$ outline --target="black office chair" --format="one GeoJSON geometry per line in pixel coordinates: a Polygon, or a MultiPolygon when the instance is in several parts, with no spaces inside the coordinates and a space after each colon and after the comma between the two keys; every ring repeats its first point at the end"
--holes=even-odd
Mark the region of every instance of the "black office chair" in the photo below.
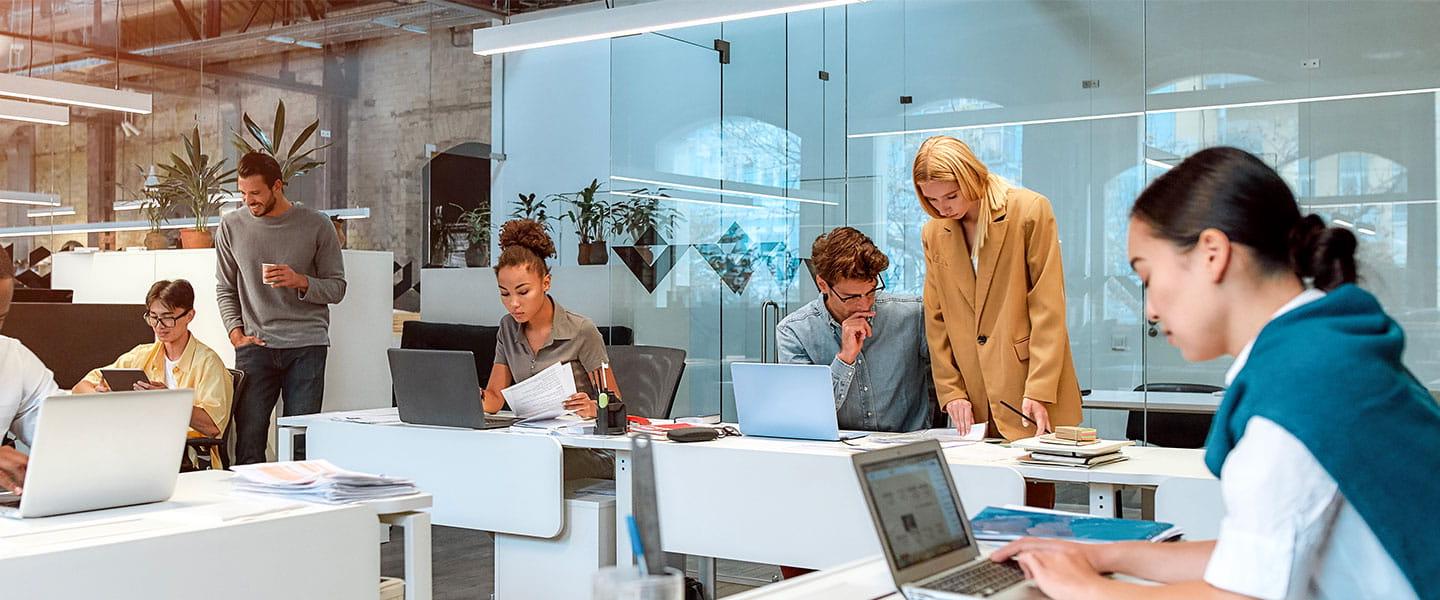
{"type": "MultiPolygon", "coordinates": [[[[406,321],[402,327],[401,348],[412,349],[452,350],[473,352],[479,384],[484,388],[493,369],[498,327],[421,321],[406,321]]],[[[633,331],[627,327],[598,327],[603,339],[610,345],[628,345],[633,343],[633,331]]]]}
{"type": "MultiPolygon", "coordinates": [[[[1148,422],[1148,437],[1146,429],[1146,416],[1143,411],[1132,410],[1128,413],[1126,435],[1131,440],[1145,440],[1149,445],[1176,448],[1203,448],[1205,443],[1214,414],[1149,411],[1148,422]]],[[[1203,384],[1173,383],[1151,383],[1135,387],[1135,391],[1191,393],[1211,393],[1223,391],[1221,387],[1203,384]]]]}
{"type": "Polygon", "coordinates": [[[186,447],[195,449],[195,463],[189,463],[189,470],[229,469],[233,461],[230,451],[230,433],[234,428],[235,412],[245,385],[245,372],[235,369],[226,369],[232,374],[232,400],[229,417],[226,427],[218,438],[201,437],[187,438],[186,447]],[[220,465],[214,465],[210,454],[212,448],[217,450],[220,465]]]}
{"type": "Polygon", "coordinates": [[[611,367],[617,380],[618,387],[630,415],[654,418],[669,418],[684,370],[686,352],[682,349],[654,346],[611,345],[606,347],[611,367]]]}

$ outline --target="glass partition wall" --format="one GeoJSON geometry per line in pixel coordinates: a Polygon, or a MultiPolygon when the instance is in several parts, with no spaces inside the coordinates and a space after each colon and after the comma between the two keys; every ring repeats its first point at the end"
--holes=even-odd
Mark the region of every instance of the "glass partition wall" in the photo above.
{"type": "Polygon", "coordinates": [[[617,243],[609,268],[615,321],[634,324],[637,343],[685,347],[691,354],[675,414],[733,414],[729,363],[773,359],[774,321],[817,296],[804,262],[814,236],[836,226],[852,225],[872,236],[892,260],[885,279],[891,293],[919,295],[925,268],[918,235],[925,219],[910,182],[911,159],[922,140],[939,133],[963,138],[1000,175],[1049,197],[1057,216],[1065,270],[1071,343],[1082,388],[1092,390],[1085,417],[1108,437],[1148,438],[1175,402],[1214,406],[1220,399],[1203,391],[1223,386],[1228,359],[1188,365],[1143,316],[1144,291],[1126,262],[1128,208],[1149,181],[1199,149],[1228,144],[1257,154],[1286,178],[1305,209],[1360,237],[1363,284],[1377,295],[1410,335],[1406,360],[1424,383],[1440,388],[1440,306],[1437,302],[1436,131],[1440,43],[1423,25],[1440,20],[1440,3],[1124,1],[1093,2],[874,0],[845,7],[617,39],[611,48],[611,197],[618,200],[651,199],[676,211],[673,227],[658,238],[617,243]]]}

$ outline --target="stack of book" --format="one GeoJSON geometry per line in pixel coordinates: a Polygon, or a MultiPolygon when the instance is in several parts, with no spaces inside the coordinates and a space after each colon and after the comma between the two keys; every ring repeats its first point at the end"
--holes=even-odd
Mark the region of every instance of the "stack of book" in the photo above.
{"type": "Polygon", "coordinates": [[[344,470],[322,459],[316,460],[283,462],[233,466],[233,483],[236,490],[282,496],[307,501],[335,504],[411,495],[418,492],[409,479],[344,470]]]}
{"type": "Polygon", "coordinates": [[[1020,457],[1019,461],[1030,464],[1090,468],[1125,460],[1126,456],[1120,452],[1122,447],[1134,443],[1129,441],[1110,441],[1097,439],[1094,429],[1079,427],[1059,427],[1055,433],[1019,440],[1010,445],[1027,450],[1030,454],[1020,457]]]}

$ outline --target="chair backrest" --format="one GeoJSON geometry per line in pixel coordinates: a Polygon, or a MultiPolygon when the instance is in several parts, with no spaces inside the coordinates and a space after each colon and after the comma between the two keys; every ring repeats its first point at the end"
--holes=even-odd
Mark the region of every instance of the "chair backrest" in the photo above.
{"type": "MultiPolygon", "coordinates": [[[[1144,412],[1131,410],[1127,418],[1126,435],[1129,440],[1145,440],[1148,445],[1177,448],[1202,448],[1205,444],[1214,414],[1149,411],[1148,417],[1144,412]]],[[[1137,386],[1134,391],[1141,392],[1145,391],[1161,393],[1214,393],[1225,389],[1214,385],[1185,383],[1150,383],[1137,386]]]]}
{"type": "Polygon", "coordinates": [[[408,321],[403,324],[401,348],[412,349],[455,350],[471,351],[474,355],[478,380],[482,388],[486,383],[493,367],[498,327],[416,321],[408,321]]]}
{"type": "Polygon", "coordinates": [[[56,382],[61,389],[72,389],[91,369],[111,363],[119,356],[139,345],[154,341],[154,333],[141,317],[145,309],[143,304],[17,303],[13,305],[0,333],[18,340],[34,353],[54,373],[56,382]]]}
{"type": "Polygon", "coordinates": [[[611,345],[606,348],[612,370],[615,374],[619,390],[626,404],[628,414],[654,418],[669,418],[684,370],[686,352],[681,349],[656,346],[638,346],[611,345]]]}
{"type": "Polygon", "coordinates": [[[233,437],[230,433],[234,430],[236,412],[246,385],[246,375],[243,371],[232,368],[228,370],[232,377],[232,400],[230,408],[230,416],[225,428],[221,433],[220,438],[222,442],[220,449],[221,468],[228,469],[232,464],[233,458],[233,437]]]}

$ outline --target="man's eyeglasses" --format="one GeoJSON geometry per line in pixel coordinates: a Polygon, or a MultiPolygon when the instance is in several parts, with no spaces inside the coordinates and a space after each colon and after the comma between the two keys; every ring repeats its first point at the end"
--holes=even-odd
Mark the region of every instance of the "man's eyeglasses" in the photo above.
{"type": "Polygon", "coordinates": [[[861,294],[851,295],[842,294],[831,287],[831,291],[834,293],[835,297],[839,302],[847,304],[862,298],[872,298],[880,291],[885,290],[885,285],[883,279],[877,279],[877,285],[869,291],[861,294]]]}
{"type": "Polygon", "coordinates": [[[186,316],[190,312],[188,310],[177,315],[168,315],[162,316],[153,314],[148,312],[143,315],[144,320],[149,326],[154,327],[158,324],[166,328],[170,328],[175,327],[177,320],[186,316]]]}

